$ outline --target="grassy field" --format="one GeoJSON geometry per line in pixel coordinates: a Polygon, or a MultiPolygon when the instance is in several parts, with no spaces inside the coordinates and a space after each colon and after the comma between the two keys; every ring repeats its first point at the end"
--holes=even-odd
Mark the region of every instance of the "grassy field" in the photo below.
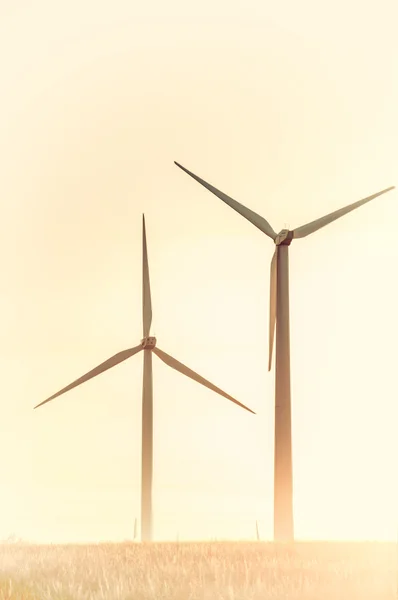
{"type": "Polygon", "coordinates": [[[258,542],[205,542],[203,543],[107,544],[72,546],[34,546],[19,544],[5,544],[0,546],[0,600],[214,600],[398,600],[398,549],[396,544],[372,543],[298,543],[287,547],[258,542]]]}

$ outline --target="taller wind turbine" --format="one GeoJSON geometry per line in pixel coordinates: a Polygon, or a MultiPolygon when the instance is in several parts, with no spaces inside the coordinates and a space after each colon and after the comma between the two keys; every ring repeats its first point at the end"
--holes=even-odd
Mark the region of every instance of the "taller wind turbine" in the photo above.
{"type": "Polygon", "coordinates": [[[277,234],[267,220],[217,189],[176,162],[176,165],[249,221],[274,241],[276,246],[271,263],[270,284],[269,345],[269,354],[268,371],[271,369],[274,335],[276,325],[276,365],[275,388],[275,425],[274,460],[274,541],[294,541],[293,499],[292,445],[291,436],[291,400],[290,367],[289,298],[289,273],[288,250],[293,239],[305,237],[379,196],[393,189],[393,186],[315,220],[294,230],[283,229],[277,234]]]}
{"type": "Polygon", "coordinates": [[[153,387],[152,364],[152,352],[156,355],[167,365],[222,396],[255,415],[253,411],[165,352],[156,346],[157,341],[155,337],[150,337],[150,330],[152,319],[152,307],[146,238],[145,219],[143,214],[143,274],[142,297],[143,331],[143,338],[138,346],[119,352],[33,408],[37,408],[122,362],[143,350],[144,354],[142,408],[142,456],[141,489],[141,541],[152,541],[152,491],[153,457],[153,387]]]}

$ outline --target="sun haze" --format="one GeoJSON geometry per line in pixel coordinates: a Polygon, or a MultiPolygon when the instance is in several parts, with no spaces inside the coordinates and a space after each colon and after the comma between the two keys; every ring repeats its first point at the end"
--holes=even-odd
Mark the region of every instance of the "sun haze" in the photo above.
{"type": "MultiPolygon", "coordinates": [[[[0,539],[12,533],[32,541],[82,541],[131,539],[140,508],[142,354],[33,412],[33,406],[116,352],[138,344],[142,336],[142,261],[141,216],[145,212],[153,313],[152,331],[160,347],[257,412],[256,417],[171,370],[154,356],[154,536],[159,539],[254,538],[256,519],[263,539],[272,537],[274,372],[267,373],[269,266],[273,251],[272,241],[175,166],[174,159],[269,220],[274,229],[293,228],[397,183],[398,83],[396,30],[397,2],[382,0],[373,6],[338,0],[327,9],[316,2],[203,2],[195,6],[175,0],[165,3],[73,1],[63,4],[40,1],[0,5],[1,94],[1,311],[2,417],[0,421],[0,539]]],[[[394,190],[290,247],[290,318],[295,528],[297,539],[394,539],[398,528],[396,346],[398,334],[397,238],[398,204],[394,190]]]]}

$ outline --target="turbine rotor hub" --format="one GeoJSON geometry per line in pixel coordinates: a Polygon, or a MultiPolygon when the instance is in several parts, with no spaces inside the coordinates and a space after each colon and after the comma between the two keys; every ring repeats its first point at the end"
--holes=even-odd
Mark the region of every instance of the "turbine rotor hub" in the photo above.
{"type": "Polygon", "coordinates": [[[156,345],[156,341],[157,341],[155,337],[146,337],[141,340],[141,344],[144,350],[152,350],[156,345]]]}
{"type": "Polygon", "coordinates": [[[293,238],[293,231],[288,230],[286,229],[282,229],[278,234],[275,240],[275,244],[278,246],[281,245],[285,245],[289,246],[290,245],[293,238]]]}

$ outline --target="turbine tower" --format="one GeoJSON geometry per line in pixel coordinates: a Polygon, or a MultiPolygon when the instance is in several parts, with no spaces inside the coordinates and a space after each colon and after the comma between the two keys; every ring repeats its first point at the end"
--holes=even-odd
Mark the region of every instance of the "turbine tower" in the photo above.
{"type": "Polygon", "coordinates": [[[394,186],[383,190],[293,230],[284,229],[277,234],[267,220],[214,187],[175,161],[177,166],[249,221],[274,241],[276,248],[271,262],[270,283],[269,344],[269,355],[268,370],[271,370],[274,336],[276,326],[276,364],[275,387],[275,430],[274,453],[274,537],[275,541],[289,542],[294,540],[293,500],[293,477],[291,427],[290,345],[289,308],[289,247],[293,239],[305,237],[379,196],[393,189],[394,186]]]}
{"type": "Polygon", "coordinates": [[[149,336],[152,319],[152,308],[146,238],[145,219],[143,214],[143,281],[142,290],[143,338],[138,346],[119,352],[33,408],[37,408],[122,362],[143,350],[144,354],[142,408],[142,455],[141,488],[141,541],[152,541],[152,490],[153,468],[153,387],[152,364],[152,352],[156,355],[167,365],[195,381],[215,392],[255,415],[253,411],[171,356],[157,347],[157,338],[149,336]]]}

